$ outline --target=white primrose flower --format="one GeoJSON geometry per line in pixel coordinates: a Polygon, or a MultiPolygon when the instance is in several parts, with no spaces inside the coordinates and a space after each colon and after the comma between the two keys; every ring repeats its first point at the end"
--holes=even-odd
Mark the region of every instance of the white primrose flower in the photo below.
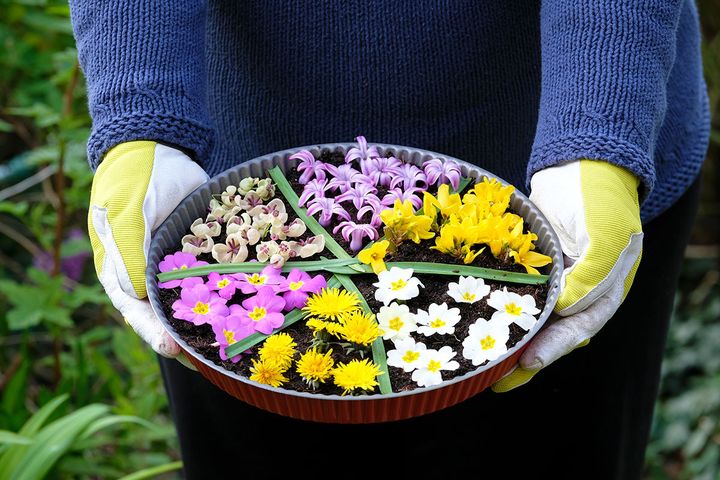
{"type": "Polygon", "coordinates": [[[423,360],[423,356],[427,350],[426,345],[420,342],[416,343],[414,339],[409,337],[394,341],[395,349],[387,351],[387,364],[394,367],[401,368],[406,372],[411,372],[420,366],[423,360]]]}
{"type": "Polygon", "coordinates": [[[383,339],[396,341],[410,337],[410,332],[415,332],[417,329],[415,315],[411,313],[408,306],[393,302],[388,306],[381,306],[377,314],[377,320],[380,327],[383,332],[383,339]]]}
{"type": "Polygon", "coordinates": [[[506,344],[509,338],[510,333],[508,324],[500,320],[493,320],[487,321],[480,317],[474,324],[470,325],[468,335],[463,341],[463,357],[472,361],[473,365],[478,366],[486,361],[492,361],[499,357],[507,351],[506,344]]]}
{"type": "Polygon", "coordinates": [[[421,356],[421,364],[412,372],[412,380],[416,382],[420,387],[428,387],[442,383],[441,370],[453,371],[459,368],[459,362],[450,360],[457,354],[449,346],[445,346],[438,350],[428,349],[421,356]]]}
{"type": "Polygon", "coordinates": [[[373,284],[377,289],[375,293],[375,299],[387,305],[393,300],[409,300],[419,295],[419,286],[425,287],[417,278],[413,277],[413,269],[404,269],[397,267],[393,267],[378,274],[379,281],[373,284]]]}
{"type": "Polygon", "coordinates": [[[505,286],[502,291],[498,290],[493,291],[487,301],[488,305],[494,308],[498,311],[493,314],[492,319],[503,319],[508,325],[513,322],[525,330],[530,330],[537,320],[534,316],[541,311],[536,308],[534,298],[530,295],[525,295],[521,296],[513,292],[508,292],[505,286]]]}
{"type": "Polygon", "coordinates": [[[415,316],[416,320],[419,325],[417,331],[426,336],[430,336],[434,334],[438,334],[442,335],[449,334],[453,334],[455,330],[455,326],[461,319],[459,308],[449,308],[446,303],[439,304],[431,303],[427,312],[419,308],[415,316]]]}
{"type": "Polygon", "coordinates": [[[470,276],[466,277],[460,275],[458,283],[453,282],[449,283],[447,294],[459,303],[475,303],[490,293],[490,286],[486,285],[483,279],[470,276]]]}

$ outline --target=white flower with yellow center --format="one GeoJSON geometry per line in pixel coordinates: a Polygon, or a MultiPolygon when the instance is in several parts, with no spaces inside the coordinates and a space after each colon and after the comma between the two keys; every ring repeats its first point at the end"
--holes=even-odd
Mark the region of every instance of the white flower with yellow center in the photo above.
{"type": "Polygon", "coordinates": [[[446,303],[439,304],[431,303],[427,312],[420,308],[415,315],[416,320],[419,325],[417,331],[426,336],[430,336],[434,334],[444,335],[447,334],[453,334],[455,330],[455,326],[461,319],[459,308],[448,308],[446,303]]]}
{"type": "Polygon", "coordinates": [[[417,324],[415,319],[415,315],[411,313],[409,307],[405,305],[400,305],[396,302],[392,302],[389,306],[381,306],[376,316],[380,327],[383,332],[383,339],[395,341],[409,337],[411,332],[417,331],[417,324]]]}
{"type": "Polygon", "coordinates": [[[375,299],[387,305],[394,300],[409,300],[419,295],[419,286],[425,287],[417,278],[413,277],[414,269],[404,269],[397,267],[392,268],[379,273],[378,276],[379,281],[373,284],[377,289],[375,293],[375,299]]]}
{"type": "Polygon", "coordinates": [[[496,319],[505,321],[508,325],[513,322],[525,330],[530,330],[537,320],[534,316],[541,312],[536,308],[535,299],[530,295],[522,295],[512,292],[508,292],[505,286],[502,291],[498,290],[493,291],[487,301],[488,305],[497,310],[492,316],[493,321],[496,319]]]}
{"type": "Polygon", "coordinates": [[[421,356],[421,363],[412,374],[412,380],[416,382],[420,387],[427,387],[440,384],[443,381],[441,371],[451,371],[459,368],[459,362],[451,360],[457,354],[449,346],[445,346],[438,350],[428,349],[421,356]]]}
{"type": "Polygon", "coordinates": [[[507,342],[510,334],[508,324],[501,320],[496,319],[488,321],[480,317],[475,323],[470,326],[468,335],[463,341],[463,357],[472,361],[473,365],[477,366],[487,361],[495,360],[507,351],[507,342]]]}
{"type": "Polygon", "coordinates": [[[447,294],[459,303],[474,303],[482,299],[490,293],[490,286],[486,285],[483,279],[469,276],[468,277],[460,276],[457,283],[453,282],[449,283],[447,294]]]}
{"type": "Polygon", "coordinates": [[[420,366],[423,360],[423,356],[427,350],[426,345],[416,341],[411,337],[407,337],[393,342],[396,349],[387,351],[387,364],[394,367],[401,368],[406,372],[411,372],[420,366]]]}

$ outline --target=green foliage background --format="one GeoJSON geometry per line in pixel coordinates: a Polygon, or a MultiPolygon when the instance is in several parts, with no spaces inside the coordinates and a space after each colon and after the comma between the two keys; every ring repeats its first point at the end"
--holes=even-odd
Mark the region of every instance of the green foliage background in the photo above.
{"type": "MultiPolygon", "coordinates": [[[[180,456],[155,355],[124,324],[107,300],[94,275],[86,231],[87,204],[92,176],[86,162],[85,147],[90,125],[82,76],[78,67],[67,2],[55,0],[0,0],[0,231],[0,478],[28,463],[47,466],[33,473],[24,467],[25,478],[117,478],[135,473],[132,478],[155,478],[159,475],[176,476],[180,456]],[[33,447],[39,440],[55,442],[57,455],[33,447]]],[[[700,0],[704,60],[713,118],[711,145],[703,171],[703,198],[678,291],[651,440],[647,454],[646,479],[720,479],[720,293],[718,285],[718,167],[720,151],[720,0],[700,0]]]]}

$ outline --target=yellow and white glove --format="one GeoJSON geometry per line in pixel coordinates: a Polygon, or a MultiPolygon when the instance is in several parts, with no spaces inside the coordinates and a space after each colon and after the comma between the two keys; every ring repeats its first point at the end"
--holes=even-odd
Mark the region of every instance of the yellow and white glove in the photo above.
{"type": "Polygon", "coordinates": [[[133,141],[120,144],[108,151],[96,172],[92,184],[88,224],[97,275],[111,301],[135,332],[159,354],[171,358],[179,355],[179,347],[155,316],[148,300],[145,282],[146,261],[152,233],[188,194],[208,180],[208,176],[201,167],[181,151],[150,141],[133,141]]]}
{"type": "Polygon", "coordinates": [[[494,392],[504,392],[526,383],[540,370],[575,349],[588,343],[615,313],[629,291],[641,258],[643,236],[639,210],[638,189],[639,181],[630,171],[603,161],[579,160],[559,166],[547,168],[535,173],[531,179],[531,199],[550,222],[558,235],[563,253],[572,264],[564,270],[558,302],[554,311],[560,318],[549,324],[532,340],[520,359],[518,368],[494,384],[492,388],[494,392]]]}

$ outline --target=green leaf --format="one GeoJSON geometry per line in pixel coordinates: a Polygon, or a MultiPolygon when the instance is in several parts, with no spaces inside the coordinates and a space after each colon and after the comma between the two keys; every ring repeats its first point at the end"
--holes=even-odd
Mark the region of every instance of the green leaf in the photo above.
{"type": "Polygon", "coordinates": [[[333,236],[329,233],[319,224],[315,218],[308,216],[305,209],[299,206],[299,198],[290,185],[280,168],[276,166],[268,172],[282,194],[298,216],[315,235],[321,235],[325,237],[325,244],[328,250],[332,252],[337,258],[350,258],[350,256],[335,240],[333,236]]]}
{"type": "MultiPolygon", "coordinates": [[[[459,275],[470,276],[492,280],[525,284],[543,284],[547,282],[549,278],[547,275],[533,275],[525,273],[510,272],[501,270],[491,269],[467,265],[457,265],[426,262],[387,262],[386,265],[388,269],[394,266],[401,268],[412,268],[414,273],[444,275],[459,275]]],[[[368,266],[364,265],[365,273],[372,273],[372,269],[368,266]]]]}
{"type": "MultiPolygon", "coordinates": [[[[68,395],[64,394],[53,399],[37,411],[23,426],[17,434],[27,437],[32,437],[36,434],[55,411],[61,405],[68,399],[68,395]]],[[[0,455],[0,478],[4,479],[9,478],[25,452],[29,446],[21,445],[13,445],[0,455]]]]}
{"type": "Polygon", "coordinates": [[[0,445],[7,444],[28,445],[32,443],[32,439],[6,430],[0,430],[0,445]]]}
{"type": "MultiPolygon", "coordinates": [[[[392,393],[392,388],[387,363],[387,358],[382,337],[378,337],[372,344],[373,361],[378,365],[383,374],[377,377],[381,393],[386,394],[392,393]]],[[[335,276],[345,289],[356,294],[360,300],[361,306],[366,313],[375,316],[362,294],[349,276],[337,274],[335,276]]]]}
{"type": "Polygon", "coordinates": [[[178,461],[144,469],[120,478],[119,480],[141,480],[155,478],[161,474],[179,470],[181,469],[183,465],[181,461],[178,461]]]}
{"type": "Polygon", "coordinates": [[[72,448],[73,444],[81,433],[90,425],[109,411],[109,407],[101,404],[92,404],[84,407],[53,422],[38,432],[31,445],[27,449],[18,463],[11,478],[13,480],[42,480],[61,457],[72,448]]]}
{"type": "MultiPolygon", "coordinates": [[[[171,271],[158,274],[158,280],[162,282],[196,276],[206,276],[213,272],[224,274],[237,273],[253,273],[262,271],[268,264],[256,262],[245,262],[243,263],[215,264],[171,271]]],[[[285,263],[280,271],[286,273],[296,268],[306,272],[323,271],[331,271],[330,268],[357,263],[357,260],[352,258],[346,258],[342,259],[326,259],[314,261],[290,261],[285,263]]]]}

